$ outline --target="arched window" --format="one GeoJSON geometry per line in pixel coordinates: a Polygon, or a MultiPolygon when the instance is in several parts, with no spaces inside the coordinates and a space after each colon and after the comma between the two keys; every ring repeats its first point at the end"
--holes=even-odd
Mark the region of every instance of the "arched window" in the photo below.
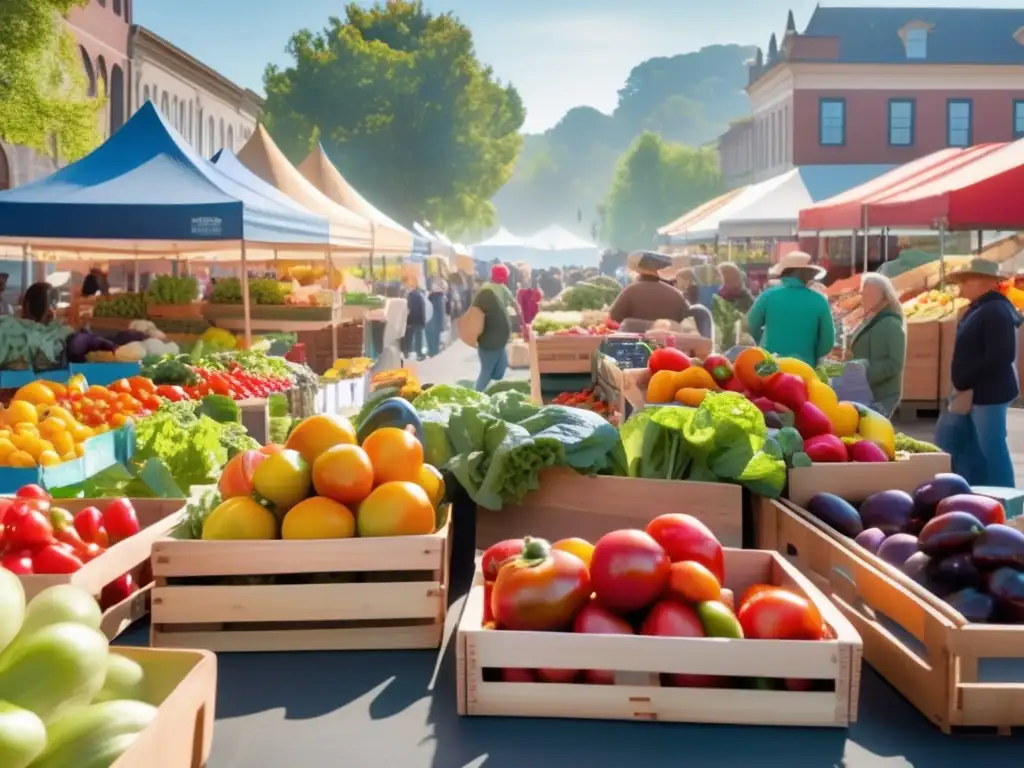
{"type": "Polygon", "coordinates": [[[211,157],[215,154],[216,150],[215,148],[216,134],[215,136],[216,126],[215,119],[211,116],[208,121],[208,135],[207,139],[208,145],[208,150],[207,154],[211,157]]]}
{"type": "Polygon", "coordinates": [[[234,140],[234,132],[232,126],[228,126],[227,131],[227,141],[226,148],[233,152],[235,151],[234,140]]]}
{"type": "Polygon", "coordinates": [[[98,90],[101,95],[106,96],[109,94],[108,85],[108,74],[106,64],[103,56],[102,55],[97,58],[97,84],[98,90]]]}
{"type": "Polygon", "coordinates": [[[222,148],[226,146],[226,142],[225,123],[222,117],[219,124],[219,148],[222,148]]]}
{"type": "Polygon", "coordinates": [[[187,138],[190,143],[193,141],[194,135],[194,125],[195,127],[193,112],[193,103],[190,99],[188,103],[187,128],[187,138]]]}
{"type": "Polygon", "coordinates": [[[168,93],[165,91],[161,97],[160,108],[165,117],[169,119],[173,119],[173,115],[170,110],[170,101],[168,93]]]}
{"type": "Polygon", "coordinates": [[[123,125],[125,118],[125,80],[123,71],[119,65],[115,64],[111,70],[110,89],[110,130],[113,134],[123,125]]]}
{"type": "Polygon", "coordinates": [[[178,99],[176,96],[172,96],[171,103],[171,110],[169,117],[171,124],[175,126],[176,128],[179,127],[178,120],[178,99]]]}
{"type": "Polygon", "coordinates": [[[145,85],[143,91],[143,103],[150,101],[151,99],[150,89],[148,85],[145,85]]]}
{"type": "Polygon", "coordinates": [[[112,5],[113,12],[120,17],[122,14],[122,4],[121,0],[113,0],[112,5]]]}
{"type": "Polygon", "coordinates": [[[94,98],[97,94],[97,84],[95,71],[88,53],[83,46],[80,50],[87,79],[87,93],[90,98],[94,98]]]}
{"type": "Polygon", "coordinates": [[[186,104],[184,100],[179,102],[178,115],[178,130],[183,136],[187,133],[186,110],[186,104]]]}
{"type": "Polygon", "coordinates": [[[197,132],[195,146],[197,150],[201,153],[204,151],[204,113],[202,107],[197,107],[197,132]]]}

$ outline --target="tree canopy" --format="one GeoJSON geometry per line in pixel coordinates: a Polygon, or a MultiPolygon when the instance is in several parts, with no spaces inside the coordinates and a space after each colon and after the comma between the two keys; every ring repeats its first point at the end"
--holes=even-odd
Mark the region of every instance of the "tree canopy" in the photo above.
{"type": "Polygon", "coordinates": [[[640,133],[647,129],[670,141],[699,146],[717,138],[733,120],[749,113],[745,90],[748,74],[745,64],[756,52],[752,46],[717,45],[677,56],[650,58],[634,67],[618,95],[618,105],[610,116],[590,107],[571,108],[558,124],[543,134],[525,136],[524,152],[509,183],[494,197],[502,223],[516,232],[530,232],[556,222],[586,235],[598,218],[598,207],[608,193],[618,160],[640,133]]]}
{"type": "Polygon", "coordinates": [[[99,113],[103,106],[103,98],[89,95],[81,58],[74,39],[61,20],[73,7],[86,5],[89,0],[1,0],[0,6],[0,137],[9,143],[27,146],[65,161],[77,160],[93,149],[100,142],[99,113]]]}
{"type": "Polygon", "coordinates": [[[270,66],[265,73],[267,126],[290,160],[298,163],[318,140],[348,180],[378,207],[403,222],[423,221],[454,234],[490,226],[495,221],[491,198],[511,176],[522,142],[519,132],[526,114],[519,94],[511,85],[502,84],[476,57],[470,30],[453,15],[428,13],[420,2],[390,0],[365,8],[349,2],[343,20],[332,16],[323,32],[300,31],[291,38],[288,49],[295,62],[283,70],[270,66]]]}
{"type": "Polygon", "coordinates": [[[665,141],[653,132],[644,132],[634,142],[618,163],[608,197],[603,208],[604,223],[603,238],[613,247],[625,251],[653,247],[657,229],[677,217],[722,193],[723,188],[716,152],[711,148],[697,149],[665,141]]]}

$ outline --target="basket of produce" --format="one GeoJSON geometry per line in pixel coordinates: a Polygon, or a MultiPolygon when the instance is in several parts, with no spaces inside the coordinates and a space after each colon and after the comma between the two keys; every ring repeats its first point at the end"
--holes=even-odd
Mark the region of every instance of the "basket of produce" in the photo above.
{"type": "Polygon", "coordinates": [[[820,493],[807,500],[804,510],[791,503],[762,502],[760,544],[786,552],[794,564],[825,590],[863,637],[865,659],[931,721],[947,733],[956,728],[988,728],[1004,735],[1024,724],[1024,685],[1007,663],[1022,658],[1024,643],[1024,533],[1006,522],[1005,507],[996,499],[974,493],[960,476],[944,472],[918,485],[898,481],[889,487],[873,484],[844,494],[820,493]]]}
{"type": "Polygon", "coordinates": [[[5,607],[0,617],[0,695],[4,696],[0,728],[0,754],[5,768],[60,768],[89,765],[116,768],[193,768],[206,763],[211,750],[216,693],[216,657],[200,651],[159,651],[137,648],[111,648],[99,630],[101,617],[92,597],[71,586],[53,587],[27,603],[17,578],[0,568],[0,603],[5,607]]]}
{"type": "Polygon", "coordinates": [[[8,315],[0,317],[0,370],[49,371],[66,369],[67,359],[66,347],[68,338],[72,332],[69,327],[58,324],[42,324],[8,315]]]}
{"type": "Polygon", "coordinates": [[[109,319],[120,320],[145,319],[147,315],[147,305],[146,296],[140,293],[126,292],[98,298],[95,302],[92,311],[92,320],[109,319]]]}
{"type": "Polygon", "coordinates": [[[215,493],[186,509],[186,519],[173,535],[154,543],[153,646],[200,647],[218,651],[250,651],[436,648],[440,643],[446,614],[450,525],[441,474],[424,462],[422,444],[413,432],[386,426],[370,430],[358,446],[353,426],[338,416],[316,415],[295,425],[284,444],[242,453],[226,465],[215,493]]]}
{"type": "Polygon", "coordinates": [[[199,297],[199,286],[196,278],[189,276],[158,275],[153,277],[146,293],[147,315],[153,319],[197,319],[202,317],[203,305],[196,301],[199,297]]]}
{"type": "Polygon", "coordinates": [[[485,553],[459,623],[457,638],[458,708],[462,715],[579,718],[760,725],[847,727],[857,719],[862,642],[853,627],[819,590],[775,552],[726,549],[697,521],[686,515],[670,514],[655,518],[645,530],[622,529],[602,535],[593,546],[576,538],[554,544],[530,538],[500,544],[485,553]]]}
{"type": "Polygon", "coordinates": [[[185,499],[51,499],[49,494],[38,486],[25,486],[13,497],[0,499],[5,532],[0,557],[0,565],[20,578],[29,599],[54,585],[67,584],[77,587],[97,600],[103,615],[102,628],[111,639],[148,612],[149,561],[152,542],[165,535],[179,523],[185,499]]]}

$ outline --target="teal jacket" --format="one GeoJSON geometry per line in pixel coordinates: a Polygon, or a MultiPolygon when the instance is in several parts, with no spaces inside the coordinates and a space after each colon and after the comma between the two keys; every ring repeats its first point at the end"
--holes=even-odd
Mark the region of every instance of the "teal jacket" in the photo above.
{"type": "Polygon", "coordinates": [[[749,331],[755,342],[773,355],[800,359],[813,366],[831,351],[835,342],[835,327],[828,301],[824,296],[805,285],[797,278],[787,277],[782,279],[781,284],[762,293],[757,299],[748,314],[749,331]]]}
{"type": "Polygon", "coordinates": [[[901,394],[906,351],[906,332],[903,320],[897,313],[890,309],[885,309],[861,325],[854,333],[851,346],[852,358],[867,363],[867,379],[875,402],[899,398],[901,394]]]}

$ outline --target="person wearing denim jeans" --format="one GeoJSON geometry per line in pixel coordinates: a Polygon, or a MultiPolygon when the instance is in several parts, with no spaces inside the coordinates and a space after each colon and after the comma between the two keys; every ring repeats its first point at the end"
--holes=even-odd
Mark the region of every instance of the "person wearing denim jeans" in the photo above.
{"type": "Polygon", "coordinates": [[[504,376],[507,369],[507,351],[505,346],[498,349],[485,349],[481,347],[478,352],[481,368],[476,384],[477,391],[483,392],[491,381],[500,381],[504,376]]]}
{"type": "Polygon", "coordinates": [[[947,281],[959,285],[961,297],[971,301],[958,326],[951,365],[951,377],[955,393],[950,403],[967,400],[969,407],[958,407],[943,414],[936,427],[936,444],[951,455],[954,470],[971,484],[1010,488],[1015,486],[1014,470],[1007,441],[1007,411],[1019,393],[1015,369],[1016,333],[1022,319],[1011,302],[998,291],[1000,280],[996,263],[974,258],[967,267],[948,276],[947,281]]]}

